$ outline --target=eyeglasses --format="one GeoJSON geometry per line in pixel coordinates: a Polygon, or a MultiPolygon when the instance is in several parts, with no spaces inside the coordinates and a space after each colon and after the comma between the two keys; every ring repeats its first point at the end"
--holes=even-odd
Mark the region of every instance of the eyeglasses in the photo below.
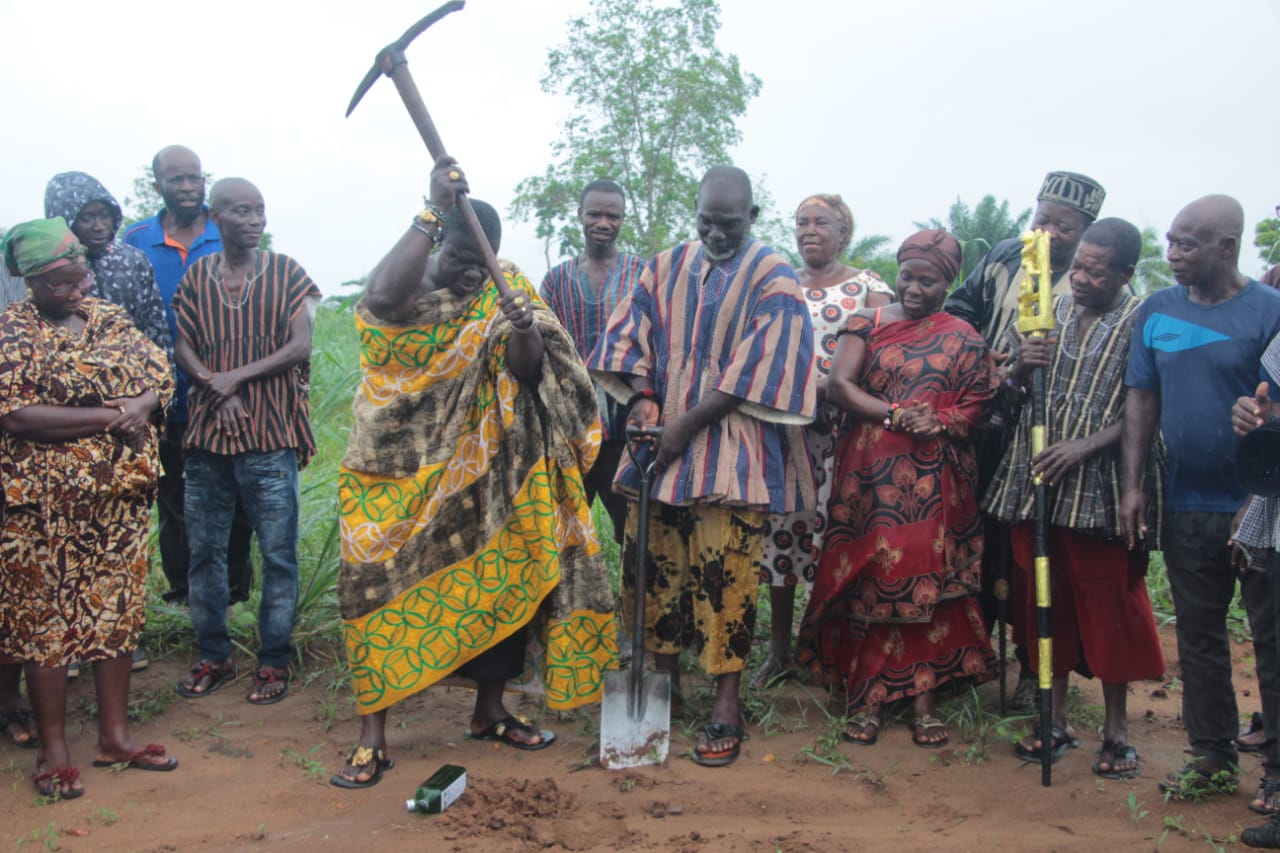
{"type": "Polygon", "coordinates": [[[95,279],[92,271],[86,269],[80,279],[70,282],[50,283],[37,276],[28,279],[28,285],[38,285],[48,292],[57,295],[68,295],[76,291],[91,289],[95,279]]]}

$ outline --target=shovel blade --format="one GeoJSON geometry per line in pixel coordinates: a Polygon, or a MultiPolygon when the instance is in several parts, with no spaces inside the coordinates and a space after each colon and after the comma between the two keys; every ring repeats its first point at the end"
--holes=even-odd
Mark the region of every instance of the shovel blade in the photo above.
{"type": "Polygon", "coordinates": [[[642,680],[642,700],[638,708],[630,708],[628,675],[626,671],[610,670],[605,673],[604,696],[601,708],[600,763],[605,769],[622,769],[663,763],[668,756],[670,740],[671,684],[669,673],[644,672],[642,680]]]}

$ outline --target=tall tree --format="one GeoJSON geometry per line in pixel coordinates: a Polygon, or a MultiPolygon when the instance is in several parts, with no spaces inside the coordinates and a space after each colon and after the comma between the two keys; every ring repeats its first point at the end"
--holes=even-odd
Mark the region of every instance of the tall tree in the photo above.
{"type": "Polygon", "coordinates": [[[518,219],[536,221],[549,258],[554,244],[562,257],[580,251],[582,238],[574,216],[581,186],[595,178],[612,178],[628,192],[628,216],[618,243],[621,248],[647,257],[692,234],[693,204],[698,179],[708,166],[730,162],[728,151],[741,137],[736,123],[760,88],[759,78],[742,70],[736,55],[723,53],[715,44],[720,24],[716,0],[680,0],[674,5],[658,5],[652,0],[595,0],[588,15],[570,20],[565,43],[548,51],[547,73],[540,83],[545,92],[568,96],[574,107],[552,147],[552,162],[543,174],[528,177],[517,186],[511,212],[518,219]]]}
{"type": "Polygon", "coordinates": [[[1174,281],[1165,254],[1164,242],[1154,227],[1147,226],[1141,229],[1142,247],[1131,286],[1137,296],[1145,298],[1156,291],[1172,285],[1174,281]]]}
{"type": "Polygon", "coordinates": [[[1260,220],[1256,227],[1254,243],[1264,264],[1264,270],[1280,262],[1280,205],[1276,206],[1276,216],[1260,220]]]}
{"type": "Polygon", "coordinates": [[[999,201],[992,195],[985,195],[972,210],[959,197],[948,212],[948,224],[944,226],[936,217],[927,223],[915,222],[918,228],[946,228],[961,244],[963,251],[961,279],[967,277],[976,266],[981,257],[999,241],[1019,236],[1030,220],[1033,211],[1029,208],[1016,215],[1011,214],[1008,200],[999,201]]]}

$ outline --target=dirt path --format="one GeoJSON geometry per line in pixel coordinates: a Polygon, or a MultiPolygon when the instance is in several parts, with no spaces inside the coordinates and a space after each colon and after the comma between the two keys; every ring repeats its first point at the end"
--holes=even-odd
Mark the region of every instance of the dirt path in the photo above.
{"type": "MultiPolygon", "coordinates": [[[[35,753],[0,744],[5,789],[0,795],[0,846],[7,850],[280,850],[583,851],[625,849],[692,852],[732,850],[764,853],[866,849],[1025,850],[1205,850],[1208,832],[1219,846],[1259,819],[1245,808],[1262,770],[1256,757],[1244,757],[1241,791],[1200,804],[1161,801],[1155,780],[1182,761],[1186,738],[1178,720],[1179,686],[1151,682],[1134,685],[1130,698],[1131,739],[1141,752],[1146,775],[1135,782],[1102,781],[1089,772],[1097,742],[1087,727],[1101,718],[1097,682],[1083,682],[1074,716],[1084,742],[1054,767],[1052,788],[1040,787],[1038,767],[1022,766],[1009,747],[1023,724],[952,726],[952,746],[935,752],[915,748],[904,723],[885,728],[876,747],[832,746],[828,720],[803,687],[782,687],[756,708],[774,712],[769,727],[753,726],[739,763],[728,769],[701,769],[683,757],[693,742],[692,726],[675,725],[669,764],[631,773],[581,766],[591,758],[597,712],[545,723],[558,731],[560,743],[534,754],[461,738],[473,695],[462,689],[432,689],[392,711],[389,738],[396,765],[374,789],[344,792],[326,784],[358,734],[347,694],[295,681],[291,697],[272,707],[246,705],[247,677],[202,700],[168,702],[168,686],[182,674],[182,660],[158,661],[135,678],[135,695],[157,712],[136,727],[139,742],[162,741],[183,763],[170,774],[88,768],[93,742],[91,678],[71,685],[73,753],[84,769],[85,797],[69,802],[39,806],[28,778],[35,753]],[[470,774],[469,793],[443,816],[406,815],[403,802],[423,779],[444,763],[461,764],[470,774]]],[[[1257,708],[1250,646],[1236,646],[1236,682],[1243,714],[1257,708]]],[[[994,684],[979,691],[988,708],[996,706],[994,684]]]]}

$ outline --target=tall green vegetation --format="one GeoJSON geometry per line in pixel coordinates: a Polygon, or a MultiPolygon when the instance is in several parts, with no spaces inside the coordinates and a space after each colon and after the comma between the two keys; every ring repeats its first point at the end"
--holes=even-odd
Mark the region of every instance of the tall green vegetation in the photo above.
{"type": "Polygon", "coordinates": [[[965,279],[976,267],[978,262],[997,242],[1019,236],[1031,219],[1032,210],[1028,208],[1015,215],[1011,211],[1008,199],[999,201],[992,195],[986,195],[972,209],[958,197],[949,210],[946,224],[937,218],[915,223],[918,228],[945,228],[960,242],[963,250],[963,259],[960,279],[965,279]]]}
{"type": "Polygon", "coordinates": [[[1165,257],[1164,243],[1157,231],[1153,227],[1147,226],[1141,230],[1142,244],[1139,260],[1136,266],[1134,277],[1131,285],[1136,295],[1145,297],[1174,283],[1168,262],[1165,257]]]}
{"type": "Polygon", "coordinates": [[[1256,226],[1254,243],[1258,250],[1264,266],[1264,270],[1280,262],[1280,205],[1276,205],[1276,216],[1260,220],[1256,226]]]}
{"type": "Polygon", "coordinates": [[[606,178],[620,182],[628,194],[628,214],[618,248],[648,257],[692,235],[693,201],[700,176],[711,165],[730,162],[729,149],[742,137],[736,123],[762,85],[757,77],[742,70],[736,55],[723,53],[715,44],[720,22],[716,0],[681,0],[675,5],[661,5],[653,0],[597,0],[587,15],[570,20],[565,42],[549,51],[546,76],[540,82],[545,93],[568,96],[573,108],[552,148],[551,162],[543,174],[528,177],[518,185],[511,211],[516,218],[537,223],[537,233],[543,240],[549,266],[554,257],[575,255],[582,249],[582,236],[575,215],[581,187],[593,179],[606,178]]]}

